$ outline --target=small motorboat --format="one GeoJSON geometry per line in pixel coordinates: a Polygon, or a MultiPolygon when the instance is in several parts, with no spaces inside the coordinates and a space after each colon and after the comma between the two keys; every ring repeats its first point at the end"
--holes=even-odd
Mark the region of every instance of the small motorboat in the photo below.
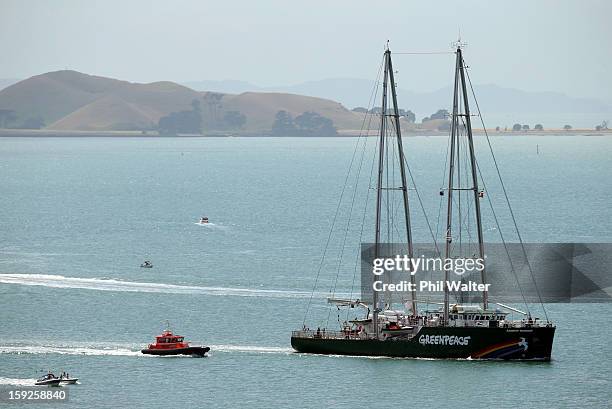
{"type": "Polygon", "coordinates": [[[149,344],[147,348],[140,351],[144,354],[160,356],[185,355],[189,355],[197,357],[204,357],[210,349],[209,347],[201,346],[190,346],[188,342],[184,341],[184,337],[179,335],[173,334],[171,330],[168,328],[160,335],[156,336],[156,342],[153,344],[149,344]]]}
{"type": "Polygon", "coordinates": [[[53,373],[49,372],[48,374],[36,380],[35,385],[40,386],[60,386],[61,380],[60,378],[56,377],[53,373]]]}
{"type": "Polygon", "coordinates": [[[78,378],[74,378],[70,377],[68,373],[62,373],[59,378],[61,384],[76,384],[78,380],[78,378]]]}
{"type": "Polygon", "coordinates": [[[209,221],[208,217],[201,217],[200,222],[199,220],[199,224],[208,224],[209,222],[209,221]]]}
{"type": "Polygon", "coordinates": [[[145,260],[140,266],[142,268],[153,268],[153,264],[149,260],[145,260]]]}

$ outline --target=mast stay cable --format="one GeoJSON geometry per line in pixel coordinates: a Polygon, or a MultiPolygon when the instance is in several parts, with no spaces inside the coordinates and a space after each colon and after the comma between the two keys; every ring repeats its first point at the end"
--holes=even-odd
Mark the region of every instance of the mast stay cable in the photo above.
{"type": "Polygon", "coordinates": [[[535,276],[527,255],[522,237],[518,228],[518,226],[509,198],[505,185],[503,181],[496,157],[493,151],[492,145],[485,125],[480,109],[474,90],[468,71],[465,70],[471,90],[486,138],[489,150],[491,154],[498,178],[506,201],[521,248],[537,294],[538,296],[539,302],[543,310],[547,323],[549,321],[546,309],[543,302],[539,288],[535,279],[535,276]]]}
{"type": "MultiPolygon", "coordinates": [[[[355,145],[341,192],[332,221],[327,239],[325,244],[324,249],[317,271],[314,284],[308,301],[306,310],[303,319],[303,326],[305,325],[308,314],[318,282],[320,277],[331,240],[338,217],[343,199],[356,155],[359,144],[363,135],[363,131],[369,114],[371,113],[365,112],[360,131],[358,135],[357,142],[355,145]]],[[[382,70],[383,64],[382,61],[378,71],[377,78],[370,97],[371,101],[378,89],[380,76],[382,70]]]]}

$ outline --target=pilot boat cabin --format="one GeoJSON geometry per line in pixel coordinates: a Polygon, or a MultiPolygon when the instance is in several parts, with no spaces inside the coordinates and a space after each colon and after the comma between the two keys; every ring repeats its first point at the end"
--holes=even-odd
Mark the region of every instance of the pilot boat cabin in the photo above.
{"type": "Polygon", "coordinates": [[[185,348],[189,347],[188,342],[185,342],[183,336],[173,334],[171,331],[167,330],[160,335],[156,336],[156,340],[155,344],[150,344],[148,349],[168,349],[185,348]]]}

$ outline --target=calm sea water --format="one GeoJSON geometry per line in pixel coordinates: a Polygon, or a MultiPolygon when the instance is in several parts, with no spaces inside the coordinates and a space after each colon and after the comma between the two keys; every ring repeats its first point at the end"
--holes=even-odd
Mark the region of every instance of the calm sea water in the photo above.
{"type": "MultiPolygon", "coordinates": [[[[70,403],[59,407],[233,407],[488,407],[602,407],[610,405],[610,341],[612,333],[610,304],[549,304],[548,314],[558,325],[552,363],[507,363],[312,356],[292,353],[289,340],[291,330],[300,327],[356,139],[244,138],[195,139],[147,138],[0,138],[0,384],[26,384],[48,369],[66,371],[81,378],[81,385],[70,386],[70,403]],[[159,333],[166,318],[187,339],[213,347],[208,359],[143,357],[137,351],[159,333]],[[204,214],[212,220],[208,227],[194,224],[204,214]],[[154,269],[138,268],[143,259],[153,260],[154,269]]],[[[612,238],[610,136],[500,136],[492,139],[525,241],[561,242],[568,241],[610,242],[612,238]]],[[[446,145],[445,137],[405,138],[407,154],[430,219],[435,225],[446,145]]],[[[329,317],[324,301],[327,286],[333,281],[333,268],[325,268],[314,298],[312,327],[329,317]]],[[[415,236],[427,237],[425,224],[416,220],[415,236]]],[[[338,291],[348,291],[351,276],[338,282],[338,291]]],[[[358,229],[349,228],[349,239],[358,239],[358,229]]],[[[508,216],[501,212],[502,225],[510,223],[508,216]]],[[[492,197],[496,192],[492,179],[489,187],[492,197]]],[[[488,221],[487,231],[495,230],[488,221]]]]}

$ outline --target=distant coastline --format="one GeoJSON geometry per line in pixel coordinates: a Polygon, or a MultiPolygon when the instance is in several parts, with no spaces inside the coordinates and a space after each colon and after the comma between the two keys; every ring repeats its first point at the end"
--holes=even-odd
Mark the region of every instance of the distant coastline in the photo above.
{"type": "MultiPolygon", "coordinates": [[[[127,137],[140,138],[206,138],[229,137],[274,137],[287,138],[300,136],[283,136],[273,135],[268,132],[211,132],[200,134],[161,135],[155,131],[148,131],[144,133],[140,131],[81,131],[77,130],[17,129],[0,129],[0,137],[44,137],[48,138],[59,137],[78,137],[82,138],[95,137],[123,138],[127,137]]],[[[491,136],[530,136],[589,135],[612,135],[612,129],[598,131],[591,129],[574,129],[570,130],[556,129],[521,131],[498,131],[494,129],[487,129],[487,133],[491,136]]],[[[336,136],[301,136],[307,138],[318,137],[324,138],[368,136],[377,136],[377,130],[371,129],[368,135],[358,130],[340,130],[336,136]]],[[[406,130],[403,135],[410,136],[448,136],[448,131],[426,130],[406,130]]],[[[481,135],[485,133],[483,129],[474,129],[474,135],[481,135]]]]}
{"type": "MultiPolygon", "coordinates": [[[[314,96],[277,92],[246,92],[234,94],[195,90],[169,81],[141,84],[85,74],[74,71],[64,70],[41,74],[13,84],[0,91],[0,134],[20,136],[146,136],[171,135],[212,137],[217,136],[301,136],[306,137],[359,135],[362,128],[378,130],[381,107],[348,107],[335,100],[320,97],[326,96],[345,100],[342,89],[328,86],[324,94],[314,96]]],[[[602,103],[583,101],[553,105],[542,100],[544,96],[537,94],[515,94],[512,98],[494,98],[487,106],[487,124],[497,129],[490,134],[549,134],[553,133],[578,134],[599,132],[595,128],[607,128],[612,108],[602,103]],[[550,116],[550,110],[555,108],[558,116],[550,116]],[[499,100],[505,101],[505,105],[498,105],[499,100]],[[573,129],[561,129],[564,125],[573,129]]],[[[412,109],[399,109],[400,122],[404,135],[444,135],[450,127],[449,111],[443,108],[448,101],[448,92],[441,92],[429,102],[429,116],[419,118],[412,109]]],[[[409,98],[416,107],[421,98],[409,98]]],[[[360,81],[362,88],[367,89],[366,84],[360,81]]]]}

